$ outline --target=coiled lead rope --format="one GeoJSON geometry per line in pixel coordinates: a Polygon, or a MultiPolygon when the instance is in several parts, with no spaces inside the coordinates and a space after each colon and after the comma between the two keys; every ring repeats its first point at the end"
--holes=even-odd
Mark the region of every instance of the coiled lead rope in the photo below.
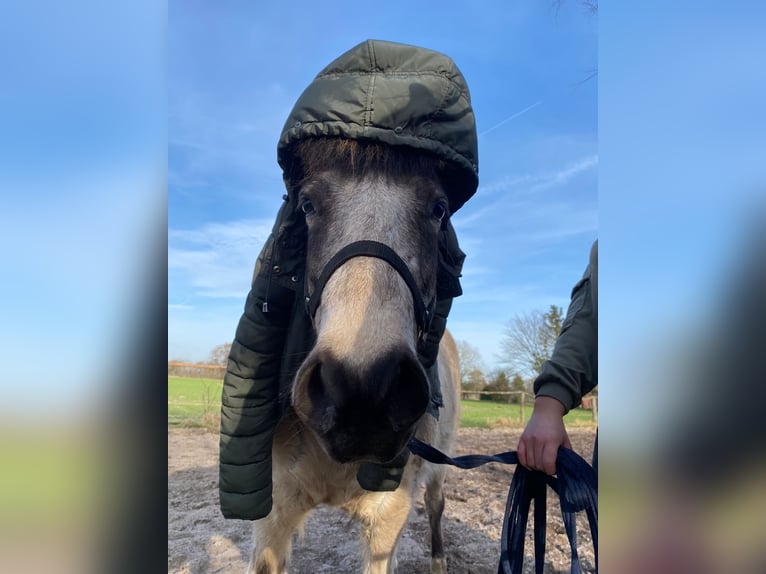
{"type": "Polygon", "coordinates": [[[524,556],[524,545],[528,516],[532,500],[535,500],[534,531],[535,557],[535,574],[543,574],[546,533],[546,485],[551,487],[559,496],[561,512],[571,551],[571,574],[583,574],[577,550],[575,514],[585,510],[588,519],[594,552],[596,574],[598,570],[598,541],[597,478],[593,467],[573,451],[563,447],[559,448],[556,465],[557,472],[555,478],[539,471],[530,471],[518,463],[518,457],[515,451],[491,455],[468,455],[452,458],[427,444],[413,438],[408,444],[409,451],[432,463],[450,465],[463,469],[471,469],[492,462],[517,465],[510,487],[504,517],[498,574],[521,574],[524,556]]]}

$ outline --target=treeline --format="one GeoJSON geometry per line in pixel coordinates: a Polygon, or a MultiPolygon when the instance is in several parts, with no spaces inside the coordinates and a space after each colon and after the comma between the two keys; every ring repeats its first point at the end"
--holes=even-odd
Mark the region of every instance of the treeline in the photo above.
{"type": "Polygon", "coordinates": [[[533,394],[532,385],[544,362],[550,358],[564,320],[561,307],[551,305],[547,311],[536,310],[529,313],[517,315],[506,324],[501,345],[500,368],[486,372],[480,351],[467,341],[457,341],[460,360],[461,389],[465,392],[504,393],[515,392],[511,394],[485,394],[477,395],[483,400],[517,403],[521,400],[521,391],[533,394]]]}
{"type": "Polygon", "coordinates": [[[172,359],[168,361],[168,376],[202,378],[223,379],[225,374],[228,357],[231,347],[231,342],[214,347],[209,356],[208,360],[204,361],[193,362],[182,359],[172,359]]]}
{"type": "MultiPolygon", "coordinates": [[[[501,366],[492,370],[486,370],[480,351],[467,341],[457,341],[460,363],[460,382],[464,395],[474,391],[480,399],[508,403],[520,403],[522,391],[533,395],[533,383],[544,363],[551,355],[565,318],[561,307],[551,305],[547,311],[538,310],[514,316],[506,325],[501,343],[501,356],[497,357],[501,366]]],[[[231,344],[227,343],[214,347],[208,360],[197,368],[187,365],[174,367],[169,361],[169,373],[181,376],[199,376],[213,378],[223,378],[231,344]],[[204,364],[217,366],[215,374],[204,364]]]]}
{"type": "MultiPolygon", "coordinates": [[[[528,383],[516,372],[510,378],[505,370],[496,370],[487,375],[479,368],[473,367],[467,372],[465,377],[461,382],[461,389],[465,395],[472,391],[476,392],[476,399],[517,404],[520,400],[520,392],[528,392],[528,383]],[[516,391],[513,395],[507,394],[512,391],[516,391]],[[491,393],[507,393],[505,394],[489,394],[491,393]]],[[[461,340],[460,345],[469,345],[461,340]]]]}

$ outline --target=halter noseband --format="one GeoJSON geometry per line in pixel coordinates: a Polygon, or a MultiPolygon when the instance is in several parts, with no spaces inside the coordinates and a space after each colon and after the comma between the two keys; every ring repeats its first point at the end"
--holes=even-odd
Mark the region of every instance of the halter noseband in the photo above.
{"type": "Polygon", "coordinates": [[[343,264],[351,258],[362,256],[372,257],[384,260],[396,270],[405,282],[412,295],[416,322],[418,326],[419,338],[425,337],[429,330],[435,303],[435,296],[426,307],[415,280],[406,264],[398,254],[385,244],[370,240],[362,240],[347,245],[338,251],[328,262],[323,269],[316,283],[314,292],[306,295],[306,306],[309,317],[313,320],[320,303],[323,290],[333,273],[343,264]]]}

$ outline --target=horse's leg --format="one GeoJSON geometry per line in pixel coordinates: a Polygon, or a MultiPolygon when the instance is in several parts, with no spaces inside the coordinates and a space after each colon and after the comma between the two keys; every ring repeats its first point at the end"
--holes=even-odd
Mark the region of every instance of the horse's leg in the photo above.
{"type": "Polygon", "coordinates": [[[411,506],[410,492],[403,485],[395,491],[366,494],[352,504],[345,507],[347,511],[360,521],[362,528],[362,533],[364,569],[364,574],[393,574],[395,570],[395,549],[408,517],[411,506]]]}
{"type": "Polygon", "coordinates": [[[445,574],[447,571],[443,544],[441,518],[443,514],[445,502],[443,491],[443,482],[447,467],[439,466],[432,470],[432,473],[426,487],[424,500],[428,515],[431,533],[431,574],[445,574]]]}
{"type": "Polygon", "coordinates": [[[274,483],[274,503],[270,514],[254,523],[254,537],[255,545],[246,574],[286,574],[291,548],[293,534],[301,525],[310,511],[312,506],[300,490],[296,488],[286,488],[284,483],[274,483]]]}

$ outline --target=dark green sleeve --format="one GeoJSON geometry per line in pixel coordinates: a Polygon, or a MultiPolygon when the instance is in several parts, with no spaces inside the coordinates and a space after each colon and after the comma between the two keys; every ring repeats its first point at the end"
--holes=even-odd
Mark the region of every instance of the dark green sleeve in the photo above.
{"type": "Polygon", "coordinates": [[[273,269],[277,262],[280,225],[288,212],[285,204],[277,219],[274,230],[258,258],[251,286],[230,353],[222,393],[219,464],[219,490],[221,511],[226,518],[257,519],[267,516],[272,506],[272,445],[273,435],[279,416],[279,384],[282,362],[296,291],[285,286],[273,269]]]}
{"type": "Polygon", "coordinates": [[[550,360],[544,363],[541,372],[534,383],[535,396],[550,396],[560,401],[568,411],[580,404],[583,396],[597,385],[598,338],[597,287],[597,243],[594,243],[589,264],[582,278],[573,288],[567,314],[550,360]]]}
{"type": "Polygon", "coordinates": [[[443,404],[443,399],[436,361],[441,339],[446,329],[447,319],[452,306],[453,298],[462,294],[462,290],[459,280],[465,256],[459,246],[456,234],[451,222],[447,221],[440,233],[438,245],[439,253],[439,261],[437,273],[436,298],[436,303],[429,331],[423,340],[418,343],[418,356],[419,360],[426,370],[429,378],[431,397],[428,411],[438,419],[438,410],[443,404]]]}
{"type": "Polygon", "coordinates": [[[462,294],[462,290],[459,280],[465,255],[460,249],[455,231],[451,223],[448,221],[440,233],[438,245],[439,251],[439,260],[437,274],[436,299],[437,299],[431,324],[424,341],[419,344],[418,351],[419,358],[424,367],[429,368],[435,363],[441,339],[446,328],[447,320],[452,304],[453,298],[462,294]]]}
{"type": "Polygon", "coordinates": [[[273,432],[277,422],[280,365],[294,293],[281,287],[272,285],[269,291],[269,313],[262,312],[267,282],[267,276],[258,275],[246,302],[245,311],[240,320],[230,354],[222,392],[219,468],[220,509],[226,518],[257,519],[267,515],[271,508],[271,456],[273,432]]]}

